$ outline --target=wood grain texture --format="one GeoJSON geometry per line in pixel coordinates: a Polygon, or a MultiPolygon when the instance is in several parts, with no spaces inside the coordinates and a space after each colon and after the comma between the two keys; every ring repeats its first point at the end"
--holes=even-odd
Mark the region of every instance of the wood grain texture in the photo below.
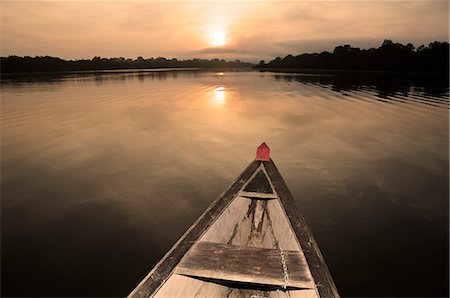
{"type": "Polygon", "coordinates": [[[297,290],[289,291],[289,296],[287,297],[294,298],[314,298],[319,297],[319,296],[316,289],[307,289],[303,290],[297,290]]]}
{"type": "Polygon", "coordinates": [[[307,262],[311,271],[312,276],[317,287],[320,297],[339,297],[339,294],[328,268],[317,244],[303,216],[298,211],[293,197],[277,168],[272,160],[269,161],[264,161],[263,163],[269,177],[276,192],[279,197],[288,218],[303,250],[307,262]]]}
{"type": "Polygon", "coordinates": [[[293,289],[295,290],[283,291],[278,290],[276,291],[270,291],[266,292],[264,297],[271,298],[315,298],[319,297],[316,289],[305,289],[297,290],[293,289]]]}
{"type": "Polygon", "coordinates": [[[130,294],[128,297],[133,298],[148,297],[154,294],[155,292],[170,275],[174,268],[190,248],[201,236],[204,232],[216,219],[221,213],[235,197],[238,192],[249,179],[259,166],[261,162],[255,160],[243,171],[236,181],[232,183],[228,189],[216,200],[212,204],[175,244],[172,248],[139,284],[130,294]]]}
{"type": "MultiPolygon", "coordinates": [[[[240,246],[207,242],[199,242],[192,247],[188,254],[184,257],[176,268],[175,273],[189,276],[257,284],[281,286],[284,284],[284,274],[282,265],[280,252],[275,249],[270,249],[240,246]]],[[[310,276],[308,268],[305,260],[303,254],[297,251],[291,251],[285,250],[284,255],[289,272],[289,287],[306,288],[316,288],[310,276]]]]}
{"type": "Polygon", "coordinates": [[[274,248],[274,242],[272,228],[268,225],[267,212],[267,200],[250,199],[238,196],[229,205],[209,229],[205,233],[200,239],[200,241],[212,242],[238,245],[256,247],[274,248]]]}
{"type": "Polygon", "coordinates": [[[259,193],[253,192],[241,191],[239,194],[239,196],[250,198],[267,199],[276,199],[278,195],[274,194],[259,193]]]}
{"type": "Polygon", "coordinates": [[[231,241],[230,239],[235,238],[238,230],[246,229],[242,226],[242,222],[246,220],[245,219],[247,210],[250,203],[250,200],[239,196],[234,199],[220,215],[216,220],[210,227],[202,236],[199,240],[201,241],[223,243],[227,243],[231,241]]]}
{"type": "Polygon", "coordinates": [[[316,290],[309,289],[295,290],[283,291],[279,290],[269,291],[263,291],[247,289],[232,289],[230,293],[224,297],[229,298],[315,298],[319,297],[316,292],[316,290]]]}
{"type": "Polygon", "coordinates": [[[294,232],[289,222],[288,221],[279,199],[268,201],[267,216],[269,220],[268,224],[271,229],[275,239],[281,249],[285,250],[302,251],[298,241],[295,236],[294,232]]]}
{"type": "Polygon", "coordinates": [[[204,281],[194,278],[186,276],[176,274],[172,274],[170,278],[166,282],[162,288],[154,295],[155,298],[170,297],[225,297],[228,291],[228,287],[215,283],[204,281]]]}

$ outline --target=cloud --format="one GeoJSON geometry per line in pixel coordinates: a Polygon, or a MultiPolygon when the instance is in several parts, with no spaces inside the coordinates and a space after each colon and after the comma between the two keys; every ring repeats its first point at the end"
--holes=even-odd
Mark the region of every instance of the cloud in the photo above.
{"type": "Polygon", "coordinates": [[[281,49],[279,50],[293,54],[312,53],[319,53],[325,51],[333,51],[336,46],[342,45],[349,44],[354,47],[365,48],[377,47],[381,45],[383,41],[377,38],[361,38],[339,39],[306,39],[292,40],[278,41],[274,43],[276,45],[281,49]]]}
{"type": "Polygon", "coordinates": [[[205,48],[191,52],[194,54],[243,54],[247,54],[251,53],[255,54],[256,52],[249,51],[244,49],[237,48],[223,47],[207,47],[209,48],[205,48]]]}
{"type": "Polygon", "coordinates": [[[401,1],[243,1],[183,1],[179,2],[167,1],[33,1],[29,2],[15,1],[1,1],[2,16],[0,29],[2,37],[1,55],[52,55],[70,59],[89,58],[94,56],[153,57],[161,56],[183,58],[212,58],[236,59],[256,61],[295,53],[330,51],[337,45],[348,44],[359,47],[372,47],[380,45],[385,38],[404,43],[411,42],[418,45],[436,40],[448,40],[448,1],[407,0],[401,1]],[[225,31],[229,39],[225,47],[211,47],[210,34],[218,30],[225,31]]]}

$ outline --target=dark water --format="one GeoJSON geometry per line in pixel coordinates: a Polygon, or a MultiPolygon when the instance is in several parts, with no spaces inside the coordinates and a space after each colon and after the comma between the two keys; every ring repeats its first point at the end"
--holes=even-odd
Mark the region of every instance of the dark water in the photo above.
{"type": "Polygon", "coordinates": [[[449,93],[446,78],[413,78],[379,75],[348,74],[318,75],[245,72],[165,72],[84,74],[49,77],[11,79],[2,81],[1,117],[1,286],[2,296],[123,296],[130,292],[191,224],[252,160],[257,146],[264,140],[272,148],[272,156],[296,199],[319,244],[341,294],[347,296],[448,296],[448,119],[449,93]]]}

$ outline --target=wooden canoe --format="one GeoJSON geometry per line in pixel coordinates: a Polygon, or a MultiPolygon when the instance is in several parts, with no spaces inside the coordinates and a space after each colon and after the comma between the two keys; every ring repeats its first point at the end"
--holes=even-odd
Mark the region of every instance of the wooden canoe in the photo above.
{"type": "Polygon", "coordinates": [[[339,297],[336,287],[322,255],[302,215],[298,212],[293,198],[278,170],[269,156],[270,149],[263,143],[257,150],[257,157],[228,188],[185,233],[173,247],[130,294],[129,298],[148,297],[250,297],[254,298],[273,297],[339,297]]]}

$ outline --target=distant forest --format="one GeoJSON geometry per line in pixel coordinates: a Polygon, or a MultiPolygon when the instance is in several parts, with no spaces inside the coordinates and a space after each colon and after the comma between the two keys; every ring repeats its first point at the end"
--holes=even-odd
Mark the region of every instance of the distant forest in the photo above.
{"type": "Polygon", "coordinates": [[[379,48],[361,49],[352,47],[349,45],[337,46],[332,53],[328,52],[309,54],[303,54],[295,56],[289,55],[283,58],[278,57],[268,63],[261,61],[255,68],[262,69],[285,68],[294,69],[321,69],[344,70],[362,70],[385,71],[401,71],[424,72],[449,72],[449,43],[435,41],[427,46],[421,45],[416,49],[413,44],[409,43],[405,45],[388,40],[385,40],[379,48]]]}
{"type": "Polygon", "coordinates": [[[295,56],[289,55],[283,58],[278,57],[268,63],[262,60],[258,65],[242,62],[238,60],[228,62],[222,59],[214,59],[210,60],[200,59],[183,60],[167,59],[162,57],[146,59],[142,57],[135,59],[94,57],[93,59],[69,60],[47,56],[26,57],[12,56],[0,58],[0,69],[2,74],[13,73],[48,72],[80,71],[103,70],[132,69],[177,68],[213,68],[217,69],[228,68],[246,68],[253,67],[260,70],[283,69],[354,70],[416,72],[428,72],[449,73],[449,43],[436,41],[427,46],[423,45],[416,48],[410,42],[406,45],[389,40],[385,40],[379,48],[362,49],[356,48],[349,45],[336,46],[332,53],[326,52],[310,54],[306,53],[295,56]]]}
{"type": "Polygon", "coordinates": [[[175,68],[234,68],[251,67],[255,64],[241,62],[238,60],[228,62],[222,59],[214,59],[210,60],[198,59],[187,60],[167,59],[162,57],[145,59],[139,56],[136,60],[121,58],[107,58],[95,57],[90,60],[85,59],[79,60],[64,60],[56,57],[44,56],[28,57],[10,56],[0,58],[0,66],[2,74],[9,73],[47,72],[79,71],[102,70],[131,69],[175,68]]]}

